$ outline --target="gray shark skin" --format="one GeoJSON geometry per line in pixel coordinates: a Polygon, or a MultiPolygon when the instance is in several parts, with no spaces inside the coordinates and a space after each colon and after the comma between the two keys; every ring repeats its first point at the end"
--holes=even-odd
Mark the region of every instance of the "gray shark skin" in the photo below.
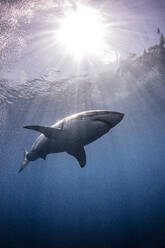
{"type": "Polygon", "coordinates": [[[41,134],[36,140],[32,146],[31,150],[28,153],[25,149],[24,156],[24,160],[19,172],[21,172],[30,161],[33,161],[39,158],[46,159],[47,154],[65,152],[75,157],[79,163],[81,168],[85,167],[86,161],[86,156],[84,146],[87,145],[96,140],[105,134],[111,129],[117,125],[123,118],[125,114],[117,112],[100,110],[96,110],[94,111],[88,111],[75,114],[65,118],[51,126],[24,126],[24,128],[34,130],[40,132],[41,134]]]}

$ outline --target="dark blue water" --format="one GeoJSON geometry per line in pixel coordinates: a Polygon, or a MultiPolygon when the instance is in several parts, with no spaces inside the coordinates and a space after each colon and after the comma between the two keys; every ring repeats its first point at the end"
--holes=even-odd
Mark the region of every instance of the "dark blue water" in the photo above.
{"type": "MultiPolygon", "coordinates": [[[[114,70],[109,66],[103,72],[96,75],[70,76],[65,79],[58,80],[54,78],[50,80],[46,77],[39,77],[34,79],[17,82],[1,78],[0,83],[0,248],[40,248],[51,247],[72,248],[76,247],[91,248],[165,248],[165,242],[165,118],[165,50],[163,46],[158,45],[140,57],[125,60],[119,66],[118,71],[114,70]],[[32,131],[23,129],[23,125],[36,124],[50,125],[70,114],[93,109],[103,109],[122,112],[126,114],[122,122],[107,134],[95,142],[85,147],[87,158],[87,165],[82,169],[74,158],[65,153],[49,155],[45,161],[40,159],[29,164],[22,173],[17,174],[23,160],[23,152],[25,148],[29,150],[33,142],[37,138],[38,134],[32,131]]],[[[21,66],[16,74],[21,70],[21,66]]]]}

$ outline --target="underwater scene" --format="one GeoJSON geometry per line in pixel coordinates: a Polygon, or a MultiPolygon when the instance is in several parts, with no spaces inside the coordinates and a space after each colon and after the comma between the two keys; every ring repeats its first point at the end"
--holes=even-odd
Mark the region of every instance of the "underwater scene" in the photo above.
{"type": "Polygon", "coordinates": [[[0,7],[0,199],[0,247],[5,248],[145,248],[165,248],[165,35],[165,0],[118,0],[46,0],[0,0],[0,7]]]}

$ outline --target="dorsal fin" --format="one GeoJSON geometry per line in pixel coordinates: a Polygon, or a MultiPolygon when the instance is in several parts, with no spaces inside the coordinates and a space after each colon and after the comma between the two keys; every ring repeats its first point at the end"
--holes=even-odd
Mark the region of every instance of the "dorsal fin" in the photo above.
{"type": "Polygon", "coordinates": [[[53,127],[39,126],[24,126],[24,128],[34,130],[42,133],[48,138],[53,138],[63,130],[61,130],[53,127]]]}
{"type": "Polygon", "coordinates": [[[79,163],[81,168],[83,168],[85,166],[86,162],[86,154],[84,148],[85,147],[80,147],[72,150],[68,150],[67,153],[75,157],[79,163]]]}

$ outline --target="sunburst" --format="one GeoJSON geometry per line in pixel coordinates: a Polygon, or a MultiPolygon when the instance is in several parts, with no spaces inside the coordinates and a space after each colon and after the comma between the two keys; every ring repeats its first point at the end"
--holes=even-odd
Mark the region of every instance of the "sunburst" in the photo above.
{"type": "Polygon", "coordinates": [[[82,5],[78,5],[76,9],[71,11],[66,12],[64,17],[59,20],[59,28],[56,32],[56,38],[59,44],[62,45],[66,53],[69,54],[78,59],[81,59],[82,57],[94,55],[95,56],[99,56],[106,48],[106,25],[99,11],[82,5]]]}

